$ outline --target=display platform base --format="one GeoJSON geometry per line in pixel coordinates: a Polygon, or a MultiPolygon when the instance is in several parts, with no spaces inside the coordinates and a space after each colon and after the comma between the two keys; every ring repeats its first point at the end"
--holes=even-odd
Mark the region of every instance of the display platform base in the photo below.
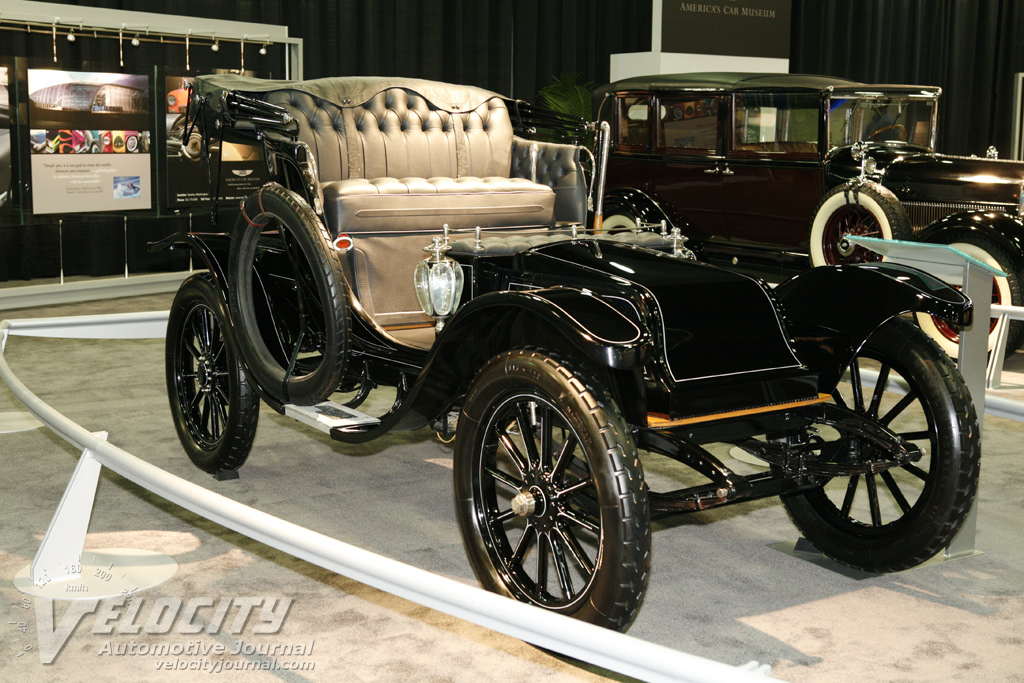
{"type": "Polygon", "coordinates": [[[739,447],[732,447],[729,451],[729,456],[734,459],[749,465],[766,468],[769,467],[769,463],[751,454],[739,447]]]}
{"type": "MultiPolygon", "coordinates": [[[[858,580],[879,576],[879,573],[867,572],[844,565],[829,558],[818,551],[809,541],[802,537],[794,540],[771,543],[767,546],[797,558],[817,565],[853,579],[858,580]]],[[[921,564],[905,571],[912,571],[928,566],[955,560],[959,560],[982,554],[982,551],[974,550],[956,554],[950,554],[948,549],[921,564]]]]}
{"type": "Polygon", "coordinates": [[[26,412],[0,412],[0,434],[12,433],[32,430],[43,426],[43,424],[31,414],[26,412]]]}
{"type": "Polygon", "coordinates": [[[77,600],[98,599],[131,595],[139,591],[156,586],[170,579],[177,572],[178,564],[172,557],[152,551],[133,549],[113,548],[82,551],[80,560],[72,557],[68,562],[82,565],[80,576],[66,580],[54,581],[43,579],[34,583],[30,580],[30,567],[26,567],[17,573],[13,582],[16,589],[30,595],[56,600],[77,600]]]}

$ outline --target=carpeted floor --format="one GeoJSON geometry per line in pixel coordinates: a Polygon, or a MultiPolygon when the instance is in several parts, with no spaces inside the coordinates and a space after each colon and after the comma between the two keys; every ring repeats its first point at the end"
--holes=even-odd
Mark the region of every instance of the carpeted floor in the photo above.
{"type": "MultiPolygon", "coordinates": [[[[134,622],[119,614],[84,614],[51,664],[40,664],[37,635],[51,625],[38,622],[37,603],[13,589],[12,578],[31,561],[79,455],[59,438],[41,429],[0,435],[5,471],[0,480],[0,589],[5,618],[0,623],[0,681],[61,681],[100,680],[193,681],[223,664],[256,667],[255,671],[220,670],[218,680],[274,681],[419,681],[624,680],[369,588],[283,554],[198,517],[107,471],[102,474],[86,548],[122,547],[155,550],[175,557],[180,567],[171,580],[134,596],[141,605],[134,622]],[[246,600],[293,599],[276,634],[255,630],[270,616],[254,610],[246,624],[209,633],[217,610],[227,604],[231,618],[246,600]],[[212,603],[194,622],[207,626],[198,634],[184,631],[185,618],[167,622],[176,604],[198,599],[212,603]],[[260,651],[220,656],[201,654],[220,644],[230,653],[238,640],[260,651]],[[180,656],[152,655],[150,647],[179,645],[180,656]]],[[[778,501],[771,499],[656,523],[651,586],[630,635],[733,665],[753,660],[772,665],[772,676],[793,682],[1024,681],[1024,547],[1020,522],[1024,508],[1024,476],[1020,464],[1024,425],[988,416],[985,423],[976,556],[881,577],[840,571],[771,548],[797,535],[778,501]]],[[[171,472],[277,516],[396,559],[474,584],[459,538],[451,494],[450,448],[428,431],[394,434],[376,442],[350,448],[264,408],[254,450],[238,480],[219,482],[195,469],[183,454],[173,431],[164,387],[162,342],[16,338],[9,340],[5,356],[20,379],[44,400],[88,429],[109,431],[109,441],[171,472]]],[[[9,318],[167,309],[170,294],[11,312],[9,318]]],[[[75,617],[65,603],[54,603],[54,629],[67,628],[75,617]]],[[[0,414],[22,410],[5,387],[0,386],[0,414]]]]}

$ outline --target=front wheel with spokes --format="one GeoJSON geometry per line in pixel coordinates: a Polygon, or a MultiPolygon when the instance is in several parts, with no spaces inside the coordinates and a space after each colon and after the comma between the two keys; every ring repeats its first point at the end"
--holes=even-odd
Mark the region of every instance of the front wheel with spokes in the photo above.
{"type": "Polygon", "coordinates": [[[554,611],[623,631],[633,618],[645,591],[649,567],[650,529],[647,493],[637,452],[622,416],[606,391],[563,362],[541,351],[521,350],[499,354],[479,371],[465,400],[455,444],[455,482],[459,522],[467,552],[477,576],[487,589],[554,611]]]}
{"type": "Polygon", "coordinates": [[[782,496],[784,506],[798,528],[819,551],[844,564],[874,572],[900,571],[924,562],[949,544],[961,527],[969,511],[977,487],[980,453],[978,427],[974,408],[963,379],[947,355],[931,339],[904,319],[892,319],[876,331],[853,361],[846,379],[833,393],[833,400],[859,418],[876,424],[915,454],[905,462],[893,462],[891,450],[850,430],[822,426],[816,439],[832,461],[841,460],[843,465],[863,473],[834,477],[818,488],[782,496]]]}

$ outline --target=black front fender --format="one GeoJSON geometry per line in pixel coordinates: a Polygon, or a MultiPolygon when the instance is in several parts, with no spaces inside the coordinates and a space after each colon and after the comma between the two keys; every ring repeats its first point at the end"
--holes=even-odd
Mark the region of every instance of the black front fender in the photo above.
{"type": "Polygon", "coordinates": [[[642,366],[648,360],[649,336],[644,326],[624,315],[600,297],[586,291],[567,287],[553,287],[539,290],[494,292],[474,299],[458,312],[437,337],[428,360],[428,367],[439,361],[451,366],[463,365],[466,373],[472,373],[488,359],[502,351],[524,345],[549,347],[574,355],[582,354],[594,363],[614,369],[628,370],[642,366]]]}
{"type": "Polygon", "coordinates": [[[936,316],[956,325],[970,326],[973,313],[973,303],[958,290],[913,267],[884,263],[819,267],[801,274],[779,285],[775,291],[784,313],[785,322],[799,359],[819,374],[819,392],[830,393],[850,362],[873,332],[890,318],[906,313],[918,312],[936,316]]]}
{"type": "Polygon", "coordinates": [[[916,238],[920,241],[948,244],[959,241],[970,241],[970,237],[974,235],[991,241],[1003,249],[1014,261],[1015,268],[1019,271],[1024,269],[1024,220],[1011,214],[979,211],[969,211],[946,216],[933,222],[916,238]]]}
{"type": "Polygon", "coordinates": [[[460,309],[437,336],[426,362],[401,407],[372,430],[335,436],[347,442],[366,441],[385,431],[418,429],[437,419],[463,395],[476,372],[488,360],[502,351],[529,346],[546,348],[577,359],[582,356],[595,366],[630,372],[639,368],[648,360],[650,343],[646,328],[627,317],[595,295],[573,288],[556,287],[547,289],[496,292],[477,297],[460,309]]]}

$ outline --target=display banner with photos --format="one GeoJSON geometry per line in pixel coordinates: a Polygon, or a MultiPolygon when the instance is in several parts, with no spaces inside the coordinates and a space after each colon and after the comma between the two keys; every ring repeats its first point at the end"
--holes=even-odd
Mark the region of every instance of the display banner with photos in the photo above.
{"type": "Polygon", "coordinates": [[[11,72],[8,66],[0,64],[0,212],[12,203],[12,150],[10,124],[10,90],[9,85],[11,80],[8,76],[11,72]]]}
{"type": "Polygon", "coordinates": [[[665,0],[662,6],[662,52],[789,59],[791,25],[791,0],[665,0]]]}
{"type": "Polygon", "coordinates": [[[75,213],[151,209],[151,153],[150,78],[145,75],[36,69],[27,69],[33,209],[34,214],[75,213]]]}
{"type": "Polygon", "coordinates": [[[213,139],[208,153],[211,167],[202,159],[202,140],[198,129],[191,128],[186,116],[188,88],[194,77],[174,74],[168,69],[163,78],[163,97],[161,101],[166,103],[166,146],[164,158],[166,171],[167,203],[170,209],[209,204],[211,191],[210,178],[215,184],[219,173],[219,193],[221,201],[234,203],[253,193],[263,185],[265,176],[261,147],[229,143],[213,139]]]}

